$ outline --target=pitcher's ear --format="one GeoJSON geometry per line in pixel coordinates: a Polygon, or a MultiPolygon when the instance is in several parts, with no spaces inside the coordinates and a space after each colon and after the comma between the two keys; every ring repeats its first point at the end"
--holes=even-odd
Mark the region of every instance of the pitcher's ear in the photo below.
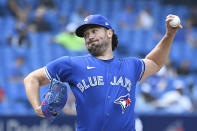
{"type": "Polygon", "coordinates": [[[112,29],[108,29],[107,32],[108,37],[111,37],[112,39],[113,34],[113,30],[112,29]]]}

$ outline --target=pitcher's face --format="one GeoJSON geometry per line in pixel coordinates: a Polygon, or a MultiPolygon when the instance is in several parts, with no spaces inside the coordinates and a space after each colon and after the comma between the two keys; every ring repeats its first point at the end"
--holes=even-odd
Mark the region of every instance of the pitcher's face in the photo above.
{"type": "Polygon", "coordinates": [[[96,27],[92,27],[85,30],[84,35],[85,43],[86,47],[90,53],[94,56],[101,56],[109,47],[110,49],[111,43],[110,39],[111,35],[109,35],[108,31],[106,28],[102,27],[98,27],[100,26],[96,27]]]}

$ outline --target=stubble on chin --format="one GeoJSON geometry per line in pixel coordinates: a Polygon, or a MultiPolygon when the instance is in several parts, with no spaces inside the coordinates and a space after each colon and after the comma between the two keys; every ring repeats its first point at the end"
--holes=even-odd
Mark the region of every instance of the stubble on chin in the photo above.
{"type": "Polygon", "coordinates": [[[88,48],[89,53],[93,55],[94,56],[100,56],[102,54],[101,47],[98,45],[92,45],[92,46],[88,48]]]}
{"type": "Polygon", "coordinates": [[[88,47],[87,48],[90,54],[92,54],[94,56],[99,56],[103,55],[103,54],[105,51],[107,47],[105,46],[107,45],[101,44],[93,44],[88,47]]]}

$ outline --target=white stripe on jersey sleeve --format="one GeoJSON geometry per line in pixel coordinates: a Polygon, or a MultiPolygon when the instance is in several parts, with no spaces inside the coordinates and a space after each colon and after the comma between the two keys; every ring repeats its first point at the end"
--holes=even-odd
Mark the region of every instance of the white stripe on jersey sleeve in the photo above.
{"type": "Polygon", "coordinates": [[[139,79],[137,80],[140,81],[145,71],[145,64],[143,60],[140,60],[142,64],[142,68],[139,79]]]}
{"type": "Polygon", "coordinates": [[[44,68],[46,76],[47,76],[48,80],[52,80],[52,79],[46,67],[46,65],[44,68]]]}

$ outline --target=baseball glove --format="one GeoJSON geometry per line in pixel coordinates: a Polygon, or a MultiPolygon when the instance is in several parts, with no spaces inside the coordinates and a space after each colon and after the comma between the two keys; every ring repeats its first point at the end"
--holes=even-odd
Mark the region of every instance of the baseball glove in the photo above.
{"type": "Polygon", "coordinates": [[[63,83],[62,82],[55,79],[52,79],[49,91],[48,90],[44,96],[44,98],[41,105],[42,111],[45,117],[46,117],[51,120],[55,119],[65,105],[67,100],[67,85],[63,83]]]}

